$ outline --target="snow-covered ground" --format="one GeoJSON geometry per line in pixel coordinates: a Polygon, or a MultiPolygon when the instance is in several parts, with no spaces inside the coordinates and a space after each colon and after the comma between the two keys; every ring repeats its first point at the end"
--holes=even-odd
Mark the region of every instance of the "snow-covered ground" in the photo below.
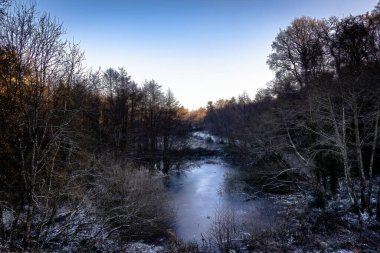
{"type": "Polygon", "coordinates": [[[126,253],[161,253],[168,252],[163,248],[165,247],[160,246],[152,245],[141,242],[134,242],[129,244],[128,244],[125,250],[126,253]]]}
{"type": "MultiPolygon", "coordinates": [[[[313,204],[314,198],[310,195],[305,195],[297,194],[271,197],[279,208],[279,219],[277,228],[270,231],[262,231],[253,235],[250,243],[254,249],[253,252],[269,251],[304,252],[338,252],[342,253],[355,252],[380,252],[380,228],[375,219],[375,215],[370,215],[366,212],[358,214],[352,213],[352,204],[347,194],[346,194],[342,183],[338,193],[333,197],[327,200],[325,208],[316,208],[313,204]]],[[[371,203],[377,203],[374,196],[371,203]]],[[[378,191],[377,187],[374,192],[378,191]]]]}
{"type": "Polygon", "coordinates": [[[189,142],[190,148],[194,149],[201,148],[209,150],[219,150],[221,149],[223,144],[228,142],[225,139],[212,135],[205,131],[198,131],[192,133],[189,139],[189,142]]]}

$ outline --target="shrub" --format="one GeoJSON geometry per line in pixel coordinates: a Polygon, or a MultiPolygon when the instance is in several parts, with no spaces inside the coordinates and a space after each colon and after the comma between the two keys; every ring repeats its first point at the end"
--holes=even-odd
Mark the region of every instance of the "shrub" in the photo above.
{"type": "MultiPolygon", "coordinates": [[[[207,235],[206,241],[208,242],[208,248],[213,249],[218,248],[220,252],[228,252],[237,246],[235,242],[239,243],[239,231],[240,233],[239,226],[240,224],[237,219],[236,214],[234,210],[230,208],[219,208],[215,213],[214,219],[213,219],[211,227],[207,235]]],[[[212,249],[208,251],[213,251],[212,249]]]]}
{"type": "Polygon", "coordinates": [[[127,239],[146,239],[161,235],[169,228],[173,213],[170,204],[168,196],[160,178],[154,177],[148,170],[135,168],[130,164],[123,166],[117,164],[103,169],[98,179],[98,190],[96,202],[97,206],[97,213],[102,219],[109,231],[107,236],[112,236],[113,233],[117,232],[123,237],[127,239]]]}

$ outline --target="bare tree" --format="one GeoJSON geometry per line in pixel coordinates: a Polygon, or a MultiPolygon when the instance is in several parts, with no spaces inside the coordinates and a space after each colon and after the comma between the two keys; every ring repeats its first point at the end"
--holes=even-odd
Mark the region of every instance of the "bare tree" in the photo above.
{"type": "MultiPolygon", "coordinates": [[[[1,26],[0,43],[1,47],[14,56],[14,68],[7,72],[9,83],[7,87],[13,90],[6,91],[12,98],[9,105],[14,107],[13,115],[17,115],[14,123],[20,126],[16,129],[17,141],[15,145],[15,160],[17,171],[14,176],[21,182],[21,186],[18,190],[20,198],[18,203],[13,208],[15,214],[13,230],[22,221],[24,228],[22,234],[24,247],[29,248],[33,218],[37,213],[41,218],[40,223],[37,227],[36,237],[39,238],[44,226],[48,225],[47,218],[55,216],[54,200],[59,192],[62,181],[57,180],[58,168],[63,154],[70,155],[74,141],[70,138],[70,124],[79,108],[68,101],[62,101],[61,91],[73,89],[74,83],[78,83],[80,67],[82,56],[76,45],[71,46],[61,37],[64,33],[63,27],[47,14],[38,15],[34,6],[20,6],[6,16],[1,26]]],[[[9,239],[13,240],[12,231],[9,239]]]]}
{"type": "Polygon", "coordinates": [[[302,17],[294,20],[291,25],[284,30],[280,31],[272,45],[273,53],[269,56],[268,63],[271,69],[275,70],[278,76],[287,76],[291,75],[298,83],[299,87],[303,88],[308,86],[311,79],[314,76],[323,68],[323,60],[324,54],[322,44],[319,35],[319,30],[325,25],[324,22],[306,17],[302,17]]]}

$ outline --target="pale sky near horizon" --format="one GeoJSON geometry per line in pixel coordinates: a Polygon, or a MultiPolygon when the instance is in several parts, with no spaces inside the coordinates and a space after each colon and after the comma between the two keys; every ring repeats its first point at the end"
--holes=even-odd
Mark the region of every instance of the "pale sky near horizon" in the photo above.
{"type": "Polygon", "coordinates": [[[361,14],[372,10],[379,0],[215,0],[127,0],[123,1],[111,0],[104,1],[90,0],[36,0],[38,10],[48,12],[64,24],[69,39],[79,42],[86,55],[86,65],[93,68],[124,67],[136,82],[141,83],[145,80],[155,79],[165,89],[170,88],[178,99],[186,108],[193,109],[206,105],[207,101],[236,96],[245,90],[253,98],[258,88],[262,88],[275,77],[266,64],[267,57],[271,52],[271,44],[280,28],[286,28],[295,17],[306,16],[323,18],[361,14]]]}

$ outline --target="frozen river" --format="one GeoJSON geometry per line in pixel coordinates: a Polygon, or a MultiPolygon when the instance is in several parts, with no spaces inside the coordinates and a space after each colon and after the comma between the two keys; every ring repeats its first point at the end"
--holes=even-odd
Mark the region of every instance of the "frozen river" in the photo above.
{"type": "MultiPolygon", "coordinates": [[[[234,210],[235,215],[242,224],[244,229],[240,232],[250,233],[249,229],[254,228],[271,225],[274,219],[273,214],[275,213],[272,201],[264,198],[257,198],[253,200],[247,201],[247,197],[241,194],[229,194],[226,190],[226,173],[237,173],[239,172],[220,157],[214,157],[212,158],[203,158],[181,172],[172,171],[167,179],[167,183],[175,206],[176,214],[175,226],[178,236],[185,241],[201,241],[201,235],[207,235],[215,216],[217,210],[226,209],[234,210]]],[[[197,138],[200,143],[205,135],[205,145],[211,141],[208,135],[196,133],[197,138]]],[[[212,146],[215,148],[215,142],[212,146]]]]}

